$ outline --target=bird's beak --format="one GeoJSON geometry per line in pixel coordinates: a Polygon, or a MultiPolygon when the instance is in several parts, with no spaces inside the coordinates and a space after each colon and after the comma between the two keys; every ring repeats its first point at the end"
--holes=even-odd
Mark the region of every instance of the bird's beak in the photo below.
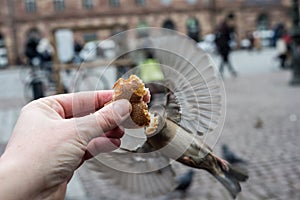
{"type": "Polygon", "coordinates": [[[164,116],[162,116],[158,113],[153,113],[155,114],[150,113],[151,117],[150,122],[150,124],[147,128],[146,126],[145,132],[147,137],[151,137],[155,135],[161,131],[164,127],[166,123],[166,120],[164,116]]]}

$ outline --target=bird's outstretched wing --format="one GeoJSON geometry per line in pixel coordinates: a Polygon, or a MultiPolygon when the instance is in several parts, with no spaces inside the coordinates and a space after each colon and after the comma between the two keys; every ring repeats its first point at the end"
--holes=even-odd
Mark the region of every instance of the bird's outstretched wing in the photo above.
{"type": "Polygon", "coordinates": [[[88,165],[91,170],[99,172],[100,178],[108,179],[112,182],[113,186],[116,186],[125,192],[138,195],[145,197],[153,197],[165,194],[175,189],[177,185],[175,178],[175,174],[169,162],[168,158],[164,157],[158,152],[144,152],[146,148],[143,147],[134,152],[130,152],[119,150],[117,152],[105,153],[100,154],[88,162],[88,165]]]}
{"type": "MultiPolygon", "coordinates": [[[[173,96],[168,97],[166,112],[167,117],[179,123],[180,126],[189,130],[189,132],[201,134],[211,132],[218,124],[220,119],[222,108],[222,99],[220,82],[212,61],[206,53],[197,48],[195,43],[186,37],[172,32],[165,34],[165,30],[159,35],[160,29],[151,33],[151,29],[147,32],[150,43],[147,48],[153,49],[155,56],[159,60],[164,77],[163,82],[173,96]]],[[[175,174],[172,170],[169,160],[157,151],[145,153],[138,150],[135,152],[117,152],[101,154],[90,161],[90,168],[101,173],[101,177],[111,179],[115,185],[117,185],[131,193],[138,193],[144,196],[155,196],[166,193],[176,188],[175,174]]],[[[124,75],[122,76],[130,75],[133,71],[124,75]]],[[[142,150],[147,149],[143,147],[142,150]]]]}
{"type": "Polygon", "coordinates": [[[184,36],[177,34],[172,34],[164,36],[153,37],[152,41],[155,54],[161,65],[161,69],[164,75],[165,80],[165,84],[171,92],[167,106],[168,117],[174,121],[179,122],[181,126],[189,130],[194,133],[201,135],[212,131],[219,123],[222,111],[223,92],[220,78],[209,55],[197,47],[195,42],[184,36]]]}

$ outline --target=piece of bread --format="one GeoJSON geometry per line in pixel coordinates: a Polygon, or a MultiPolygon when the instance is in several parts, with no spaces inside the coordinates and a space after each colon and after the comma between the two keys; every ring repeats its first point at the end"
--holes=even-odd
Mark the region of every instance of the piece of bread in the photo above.
{"type": "Polygon", "coordinates": [[[150,93],[148,89],[145,86],[141,79],[139,79],[136,75],[132,75],[126,80],[122,78],[121,78],[117,80],[113,87],[114,91],[113,99],[111,100],[115,101],[121,99],[125,99],[129,100],[132,106],[132,111],[130,117],[131,118],[126,120],[121,124],[126,128],[138,128],[148,126],[150,123],[150,115],[148,111],[148,107],[147,103],[149,103],[150,99],[150,93]]]}

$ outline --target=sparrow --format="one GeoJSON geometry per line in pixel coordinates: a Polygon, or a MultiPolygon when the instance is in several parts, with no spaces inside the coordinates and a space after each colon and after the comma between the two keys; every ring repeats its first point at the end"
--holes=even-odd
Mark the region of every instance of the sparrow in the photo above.
{"type": "MultiPolygon", "coordinates": [[[[148,135],[147,142],[153,148],[160,151],[163,156],[170,158],[190,167],[205,170],[214,176],[217,180],[221,182],[230,193],[234,199],[241,190],[240,183],[248,179],[248,175],[244,171],[240,171],[236,168],[234,168],[226,161],[214,154],[209,146],[203,142],[203,139],[198,135],[202,133],[194,134],[189,128],[191,127],[185,127],[180,125],[181,116],[179,109],[177,109],[178,114],[175,114],[177,108],[181,108],[178,106],[165,105],[167,108],[172,110],[172,116],[169,116],[166,110],[162,113],[163,108],[160,108],[157,118],[156,124],[152,124],[146,128],[146,134],[148,135]],[[159,127],[155,130],[150,126],[159,127]]],[[[167,94],[167,104],[175,101],[175,95],[171,94],[167,94]]],[[[152,113],[158,113],[158,111],[152,111],[152,113]]]]}
{"type": "MultiPolygon", "coordinates": [[[[148,85],[157,84],[165,89],[163,95],[153,95],[150,106],[151,120],[150,125],[143,131],[145,135],[145,141],[132,150],[121,148],[114,152],[100,154],[90,161],[90,169],[100,172],[100,177],[112,180],[116,186],[119,186],[130,194],[139,194],[145,197],[153,197],[165,194],[179,187],[173,167],[173,162],[178,162],[191,168],[205,170],[215,177],[229,192],[234,199],[241,190],[240,182],[248,180],[248,175],[234,168],[226,161],[215,155],[205,141],[209,139],[217,140],[220,133],[219,129],[224,120],[224,89],[220,77],[216,72],[215,64],[207,54],[196,46],[195,42],[184,36],[171,31],[164,31],[160,34],[149,35],[150,47],[161,65],[161,69],[165,79],[158,82],[148,83],[148,85]]],[[[133,142],[135,137],[128,139],[133,142]]]]}

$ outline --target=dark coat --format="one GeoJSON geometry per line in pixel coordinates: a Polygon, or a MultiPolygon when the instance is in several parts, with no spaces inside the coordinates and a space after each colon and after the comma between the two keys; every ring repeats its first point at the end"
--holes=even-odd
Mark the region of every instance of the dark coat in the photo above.
{"type": "Polygon", "coordinates": [[[234,28],[227,25],[226,21],[224,21],[218,28],[216,34],[215,34],[216,36],[215,41],[218,51],[221,55],[228,55],[231,49],[230,46],[231,37],[234,32],[234,28]]]}

